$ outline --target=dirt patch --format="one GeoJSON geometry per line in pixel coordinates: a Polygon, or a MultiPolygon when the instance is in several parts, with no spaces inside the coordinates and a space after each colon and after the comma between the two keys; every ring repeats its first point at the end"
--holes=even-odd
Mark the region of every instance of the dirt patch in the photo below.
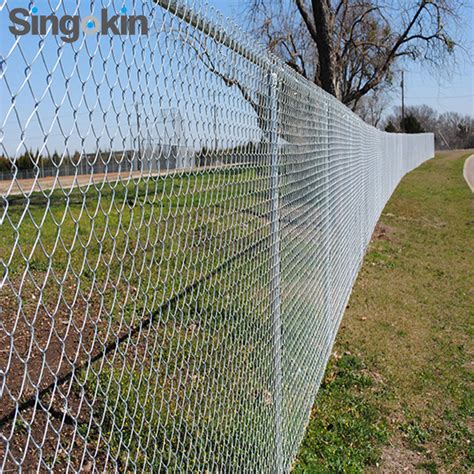
{"type": "MultiPolygon", "coordinates": [[[[87,300],[78,296],[72,283],[64,284],[60,294],[50,284],[41,290],[31,275],[27,280],[16,279],[0,290],[1,309],[0,316],[0,373],[2,377],[3,391],[0,407],[0,428],[2,435],[0,439],[0,471],[17,472],[19,461],[26,472],[46,472],[68,460],[75,466],[80,466],[83,458],[88,460],[84,438],[77,434],[80,425],[91,419],[92,405],[83,401],[74,376],[76,368],[84,365],[100,348],[105,332],[105,323],[100,321],[97,296],[87,300]]],[[[45,280],[44,275],[33,275],[40,280],[45,280]]]]}
{"type": "Polygon", "coordinates": [[[376,226],[374,231],[372,235],[372,241],[392,241],[394,237],[395,232],[395,228],[386,225],[379,222],[376,226]]]}
{"type": "Polygon", "coordinates": [[[400,222],[406,222],[415,224],[419,226],[430,227],[439,229],[447,226],[446,222],[439,219],[434,216],[430,218],[423,217],[416,218],[404,216],[395,215],[391,213],[385,213],[385,217],[395,219],[400,222]]]}
{"type": "Polygon", "coordinates": [[[0,458],[3,464],[3,472],[17,472],[18,468],[16,463],[21,461],[21,465],[25,472],[50,472],[68,464],[78,469],[89,464],[98,464],[105,459],[105,451],[98,449],[94,451],[95,446],[86,440],[85,434],[92,419],[92,405],[84,402],[77,389],[68,382],[57,388],[56,394],[44,397],[33,406],[24,410],[18,414],[15,422],[6,423],[2,428],[4,435],[9,437],[8,447],[3,439],[0,443],[0,458]]]}
{"type": "MultiPolygon", "coordinates": [[[[123,318],[115,320],[110,312],[106,318],[100,311],[104,306],[104,298],[95,293],[88,299],[74,297],[77,293],[73,284],[62,284],[63,292],[55,292],[51,285],[48,291],[40,290],[31,279],[20,280],[16,279],[0,291],[0,300],[3,304],[0,314],[0,380],[4,389],[0,413],[0,472],[17,472],[19,463],[25,472],[50,472],[65,464],[85,472],[96,469],[108,471],[105,463],[117,463],[108,450],[108,441],[103,439],[101,415],[101,398],[87,381],[87,373],[96,383],[100,372],[137,364],[145,368],[151,361],[149,353],[158,338],[160,347],[170,350],[173,340],[167,339],[158,329],[161,319],[157,319],[158,312],[147,311],[142,318],[127,322],[123,318]],[[147,329],[152,325],[154,329],[150,334],[147,329]],[[25,301],[18,308],[18,301],[25,301]]],[[[200,279],[160,306],[160,317],[198,284],[200,279]]],[[[197,323],[192,322],[188,328],[193,334],[199,330],[197,323]]],[[[38,274],[34,278],[44,281],[46,275],[38,274]]],[[[179,381],[189,374],[188,370],[179,376],[179,381]]],[[[135,314],[143,314],[140,308],[135,314]]]]}
{"type": "Polygon", "coordinates": [[[0,297],[2,301],[0,341],[0,368],[5,386],[4,396],[0,408],[0,423],[4,421],[18,405],[35,396],[52,383],[86,362],[101,344],[100,335],[105,333],[104,323],[99,319],[99,306],[97,298],[87,299],[77,297],[72,300],[66,296],[67,289],[71,290],[70,295],[75,293],[73,286],[64,285],[65,289],[62,294],[57,293],[53,296],[53,286],[46,288],[46,292],[51,291],[50,298],[43,297],[39,285],[35,285],[31,278],[20,281],[16,281],[0,290],[0,297]],[[18,300],[25,301],[18,307],[18,300]]]}
{"type": "Polygon", "coordinates": [[[424,470],[418,467],[425,461],[421,454],[408,449],[404,447],[401,444],[397,443],[386,446],[383,450],[380,464],[374,472],[393,473],[410,472],[408,473],[419,472],[425,472],[424,470]]]}

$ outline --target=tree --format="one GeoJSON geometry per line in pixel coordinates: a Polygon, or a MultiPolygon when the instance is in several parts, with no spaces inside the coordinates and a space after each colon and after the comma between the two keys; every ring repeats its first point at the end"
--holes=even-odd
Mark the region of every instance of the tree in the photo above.
{"type": "MultiPolygon", "coordinates": [[[[424,130],[428,132],[434,132],[438,124],[439,114],[432,108],[426,105],[417,105],[415,106],[407,106],[405,110],[405,116],[407,117],[411,115],[416,118],[416,119],[424,130]]],[[[386,122],[387,126],[390,123],[399,125],[401,128],[402,115],[402,111],[401,107],[394,107],[394,113],[387,117],[386,122]]]]}
{"type": "Polygon", "coordinates": [[[394,126],[393,122],[389,120],[386,126],[385,127],[385,131],[391,133],[397,133],[398,131],[396,127],[394,126]]]}
{"type": "MultiPolygon", "coordinates": [[[[408,122],[412,121],[409,117],[414,117],[419,126],[415,125],[416,130],[420,131],[419,127],[426,132],[431,132],[435,134],[435,144],[437,148],[445,148],[456,149],[471,148],[474,143],[474,117],[467,116],[463,116],[455,112],[446,112],[440,115],[433,109],[426,105],[419,105],[406,107],[406,117],[408,122]]],[[[401,107],[396,107],[393,114],[386,118],[386,131],[397,131],[393,124],[401,124],[401,107]]],[[[407,131],[414,129],[410,123],[406,123],[407,131]]]]}
{"type": "Polygon", "coordinates": [[[79,165],[81,161],[82,156],[81,152],[80,152],[76,150],[73,155],[70,159],[71,163],[75,165],[79,165]]]}
{"type": "Polygon", "coordinates": [[[440,135],[442,134],[444,141],[449,148],[456,149],[470,148],[474,142],[474,118],[469,116],[463,116],[455,112],[445,112],[439,116],[436,132],[440,135]]]}
{"type": "Polygon", "coordinates": [[[402,59],[424,60],[436,65],[440,64],[447,55],[455,52],[459,43],[451,32],[461,17],[462,0],[248,0],[251,23],[255,32],[264,39],[268,47],[291,67],[355,110],[361,98],[378,88],[391,83],[395,70],[395,64],[402,59]]]}
{"type": "MultiPolygon", "coordinates": [[[[27,151],[15,159],[15,164],[19,170],[26,170],[33,169],[37,159],[37,155],[31,150],[27,151]]],[[[38,150],[36,153],[39,154],[38,150]]]]}
{"type": "Polygon", "coordinates": [[[400,128],[406,133],[412,134],[417,133],[424,133],[425,131],[420,123],[416,117],[412,114],[407,114],[400,122],[400,128]]]}
{"type": "Polygon", "coordinates": [[[50,160],[45,160],[45,166],[46,164],[50,166],[52,165],[55,167],[59,167],[61,163],[61,158],[57,151],[55,150],[50,160]]]}
{"type": "Polygon", "coordinates": [[[0,155],[0,172],[6,172],[11,170],[12,166],[11,162],[6,156],[0,155]]]}
{"type": "Polygon", "coordinates": [[[381,90],[374,90],[369,93],[360,99],[357,109],[358,114],[365,122],[370,124],[375,127],[379,126],[383,115],[388,105],[388,96],[381,90]]]}

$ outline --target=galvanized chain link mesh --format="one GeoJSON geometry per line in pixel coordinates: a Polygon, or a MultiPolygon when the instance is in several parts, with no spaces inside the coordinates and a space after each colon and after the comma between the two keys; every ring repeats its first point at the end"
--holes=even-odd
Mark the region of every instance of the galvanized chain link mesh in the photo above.
{"type": "Polygon", "coordinates": [[[30,2],[26,8],[32,15],[102,15],[144,15],[150,30],[121,35],[80,34],[72,43],[53,33],[51,19],[42,34],[15,36],[8,31],[9,16],[16,2],[1,3],[0,86],[1,223],[0,352],[0,470],[47,471],[285,471],[291,468],[345,307],[372,232],[383,207],[402,176],[433,155],[433,135],[388,135],[363,123],[343,105],[291,71],[228,21],[202,3],[89,1],[30,2]]]}

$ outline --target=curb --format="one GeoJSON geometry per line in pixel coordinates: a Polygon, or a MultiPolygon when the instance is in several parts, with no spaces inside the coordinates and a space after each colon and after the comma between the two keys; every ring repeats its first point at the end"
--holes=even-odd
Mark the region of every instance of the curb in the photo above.
{"type": "MultiPolygon", "coordinates": [[[[474,155],[469,156],[471,157],[466,158],[465,162],[464,160],[463,175],[465,180],[472,192],[474,193],[474,182],[470,182],[468,176],[467,171],[468,165],[472,160],[473,162],[473,169],[474,167],[474,155]]],[[[472,177],[474,181],[474,179],[474,174],[472,177]]]]}

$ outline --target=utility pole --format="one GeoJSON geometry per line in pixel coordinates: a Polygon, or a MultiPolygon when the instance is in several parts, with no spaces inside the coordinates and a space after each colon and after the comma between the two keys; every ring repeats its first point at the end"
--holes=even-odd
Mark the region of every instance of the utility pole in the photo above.
{"type": "Polygon", "coordinates": [[[401,131],[405,133],[405,90],[404,75],[404,71],[402,70],[401,88],[402,96],[402,107],[401,112],[402,116],[401,123],[401,131]]]}
{"type": "Polygon", "coordinates": [[[448,149],[450,149],[451,148],[448,142],[443,134],[439,128],[438,127],[437,131],[445,143],[448,149]]]}

